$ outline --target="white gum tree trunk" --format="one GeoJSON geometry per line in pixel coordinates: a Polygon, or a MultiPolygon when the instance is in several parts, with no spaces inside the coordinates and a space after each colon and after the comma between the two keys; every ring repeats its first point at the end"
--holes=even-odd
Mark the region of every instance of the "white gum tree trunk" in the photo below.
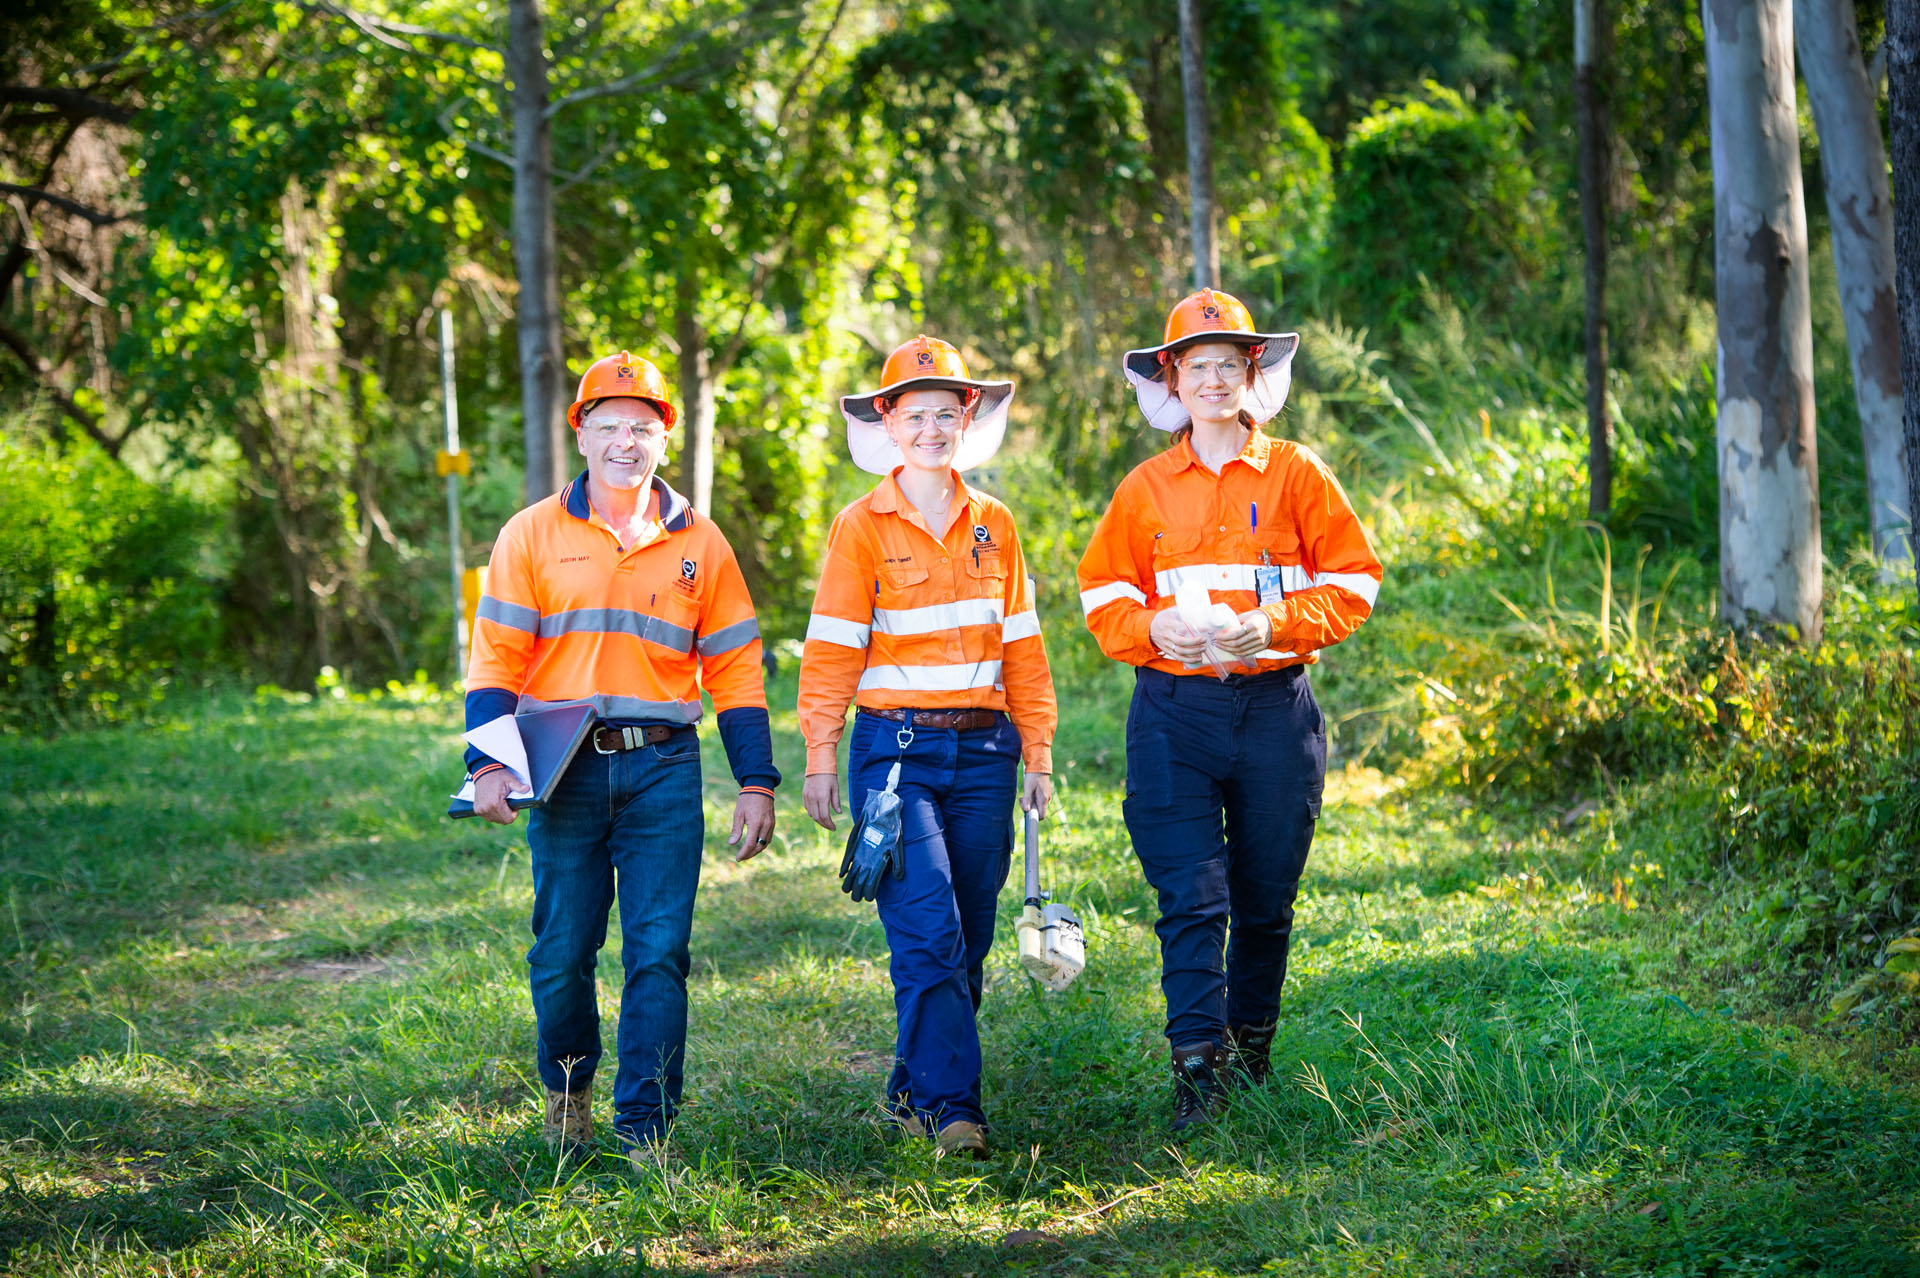
{"type": "MultiPolygon", "coordinates": [[[[1903,383],[1920,387],[1920,0],[1890,0],[1887,9],[1887,54],[1892,152],[1896,188],[1902,198],[1895,210],[1896,286],[1900,318],[1903,383]]],[[[1920,500],[1920,393],[1905,402],[1903,413],[1910,493],[1920,500]]]]}
{"type": "Polygon", "coordinates": [[[1799,63],[1820,140],[1820,155],[1840,297],[1845,320],[1863,442],[1874,551],[1884,565],[1913,558],[1910,528],[1911,499],[1902,422],[1903,388],[1900,360],[1891,190],[1875,95],[1859,46],[1854,0],[1794,0],[1794,30],[1799,63]]]}
{"type": "Polygon", "coordinates": [[[1781,622],[1795,626],[1804,642],[1817,642],[1821,621],[1822,583],[1806,228],[1798,151],[1792,12],[1789,0],[1702,0],[1710,100],[1718,341],[1717,436],[1720,484],[1721,590],[1723,620],[1738,630],[1781,622]]]}

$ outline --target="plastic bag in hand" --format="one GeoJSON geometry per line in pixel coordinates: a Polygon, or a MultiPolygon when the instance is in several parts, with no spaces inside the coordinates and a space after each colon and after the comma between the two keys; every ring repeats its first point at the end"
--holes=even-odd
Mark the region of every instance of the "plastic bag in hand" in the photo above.
{"type": "MultiPolygon", "coordinates": [[[[1232,670],[1250,670],[1258,668],[1256,663],[1243,657],[1230,657],[1221,651],[1214,641],[1216,636],[1237,625],[1237,616],[1228,605],[1212,601],[1209,591],[1199,581],[1189,580],[1181,583],[1175,590],[1176,608],[1181,620],[1205,642],[1204,657],[1220,679],[1226,679],[1232,670]]],[[[1187,662],[1190,667],[1197,666],[1198,662],[1187,662]]]]}
{"type": "Polygon", "coordinates": [[[869,791],[859,820],[850,833],[841,868],[842,888],[856,901],[877,899],[877,891],[883,875],[889,873],[897,880],[904,878],[902,801],[896,790],[901,765],[896,762],[890,770],[885,788],[880,791],[869,791]]]}

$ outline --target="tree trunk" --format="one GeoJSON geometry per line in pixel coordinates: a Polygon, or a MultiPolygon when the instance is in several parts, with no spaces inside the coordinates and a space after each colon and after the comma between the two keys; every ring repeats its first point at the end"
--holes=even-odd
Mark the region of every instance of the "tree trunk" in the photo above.
{"type": "Polygon", "coordinates": [[[1604,520],[1611,506],[1611,427],[1607,397],[1608,335],[1605,307],[1610,196],[1611,151],[1605,85],[1610,23],[1604,0],[1575,0],[1575,97],[1578,128],[1580,198],[1585,256],[1585,340],[1589,442],[1589,519],[1604,520]]]}
{"type": "Polygon", "coordinates": [[[1219,256],[1215,230],[1216,212],[1213,187],[1213,159],[1198,6],[1200,0],[1179,0],[1178,9],[1182,57],[1182,77],[1191,198],[1191,231],[1194,258],[1193,281],[1195,289],[1219,287],[1219,256]]]}
{"type": "Polygon", "coordinates": [[[699,294],[698,277],[691,264],[686,264],[678,278],[676,290],[676,341],[679,347],[678,374],[682,419],[680,429],[682,439],[681,480],[684,492],[694,508],[707,515],[712,513],[716,404],[715,375],[703,325],[698,314],[699,294]]]}
{"type": "Polygon", "coordinates": [[[505,64],[510,81],[513,128],[513,165],[512,248],[519,291],[516,318],[522,392],[526,501],[532,503],[558,490],[568,478],[570,445],[564,414],[569,401],[560,327],[550,129],[545,114],[548,104],[548,79],[539,0],[509,0],[509,36],[505,64]]]}
{"type": "Polygon", "coordinates": [[[1821,558],[1806,231],[1800,170],[1790,0],[1703,0],[1703,15],[1710,103],[1715,229],[1722,612],[1724,620],[1738,630],[1769,623],[1792,624],[1807,643],[1818,642],[1821,618],[1821,558]]]}
{"type": "Polygon", "coordinates": [[[1908,529],[1911,501],[1902,428],[1903,383],[1899,355],[1899,325],[1894,289],[1893,211],[1875,93],[1859,48],[1854,0],[1794,0],[1794,25],[1799,64],[1816,123],[1840,297],[1846,325],[1864,450],[1874,552],[1882,561],[1883,580],[1890,576],[1891,561],[1912,558],[1908,529]]]}
{"type": "MultiPolygon", "coordinates": [[[[1894,230],[1901,366],[1904,384],[1920,387],[1920,0],[1889,0],[1886,20],[1893,170],[1897,176],[1898,203],[1894,207],[1894,230]]],[[[1920,506],[1920,394],[1904,398],[1903,418],[1909,492],[1920,506]]]]}

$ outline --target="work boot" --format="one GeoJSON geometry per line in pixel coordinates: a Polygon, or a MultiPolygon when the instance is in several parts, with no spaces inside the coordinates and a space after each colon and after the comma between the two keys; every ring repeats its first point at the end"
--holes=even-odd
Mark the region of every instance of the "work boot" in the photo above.
{"type": "Polygon", "coordinates": [[[543,1134],[549,1148],[570,1155],[580,1155],[588,1150],[592,1140],[591,1083],[575,1092],[547,1090],[543,1134]]]}
{"type": "Polygon", "coordinates": [[[1264,1025],[1244,1026],[1229,1026],[1227,1032],[1227,1083],[1229,1087],[1256,1087],[1265,1083],[1270,1075],[1270,1049],[1278,1024],[1271,1022],[1264,1025]]]}
{"type": "Polygon", "coordinates": [[[1174,1047],[1172,1055],[1175,1080],[1173,1130],[1177,1133],[1210,1121],[1225,1110],[1227,1098],[1221,1079],[1225,1053],[1219,1044],[1207,1042],[1174,1047]]]}
{"type": "Polygon", "coordinates": [[[981,1124],[965,1120],[956,1120],[941,1129],[936,1139],[936,1149],[943,1155],[950,1156],[967,1155],[976,1160],[985,1160],[990,1156],[984,1128],[981,1124]]]}

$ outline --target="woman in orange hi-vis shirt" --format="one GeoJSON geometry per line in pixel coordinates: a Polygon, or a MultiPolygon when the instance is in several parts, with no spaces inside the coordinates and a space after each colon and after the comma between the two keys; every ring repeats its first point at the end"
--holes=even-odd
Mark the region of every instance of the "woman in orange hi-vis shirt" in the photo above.
{"type": "Polygon", "coordinates": [[[1258,333],[1244,305],[1226,293],[1202,289],[1173,308],[1160,346],[1129,352],[1123,366],[1151,426],[1174,434],[1174,444],[1123,479],[1078,567],[1086,624],[1109,656],[1137,667],[1127,730],[1127,783],[1123,811],[1138,859],[1159,897],[1163,985],[1175,1077],[1174,1128],[1182,1130],[1219,1112],[1231,1084],[1260,1084],[1267,1076],[1299,880],[1319,813],[1325,766],[1325,726],[1305,675],[1318,650],[1343,640],[1369,616],[1382,578],[1382,567],[1341,486],[1313,452],[1260,430],[1284,405],[1297,335],[1258,333]],[[1182,620],[1175,593],[1198,585],[1235,615],[1212,645],[1234,672],[1218,675],[1201,636],[1182,620]]]}
{"type": "Polygon", "coordinates": [[[972,380],[954,347],[922,334],[891,352],[880,389],[842,398],[852,459],[882,482],[840,513],[832,526],[803,654],[797,705],[808,752],[803,802],[810,817],[830,831],[840,810],[836,754],[850,700],[857,708],[849,751],[848,804],[857,814],[868,792],[881,790],[897,761],[904,818],[904,877],[881,877],[875,899],[888,937],[897,1016],[896,1062],[887,1087],[888,1113],[910,1134],[935,1137],[943,1151],[987,1157],[977,1014],[998,896],[1009,870],[1017,763],[1025,761],[1022,807],[1043,812],[1050,797],[1051,743],[1057,717],[1052,683],[1016,525],[1004,504],[966,484],[959,473],[989,460],[1003,438],[1013,383],[972,380]]]}

